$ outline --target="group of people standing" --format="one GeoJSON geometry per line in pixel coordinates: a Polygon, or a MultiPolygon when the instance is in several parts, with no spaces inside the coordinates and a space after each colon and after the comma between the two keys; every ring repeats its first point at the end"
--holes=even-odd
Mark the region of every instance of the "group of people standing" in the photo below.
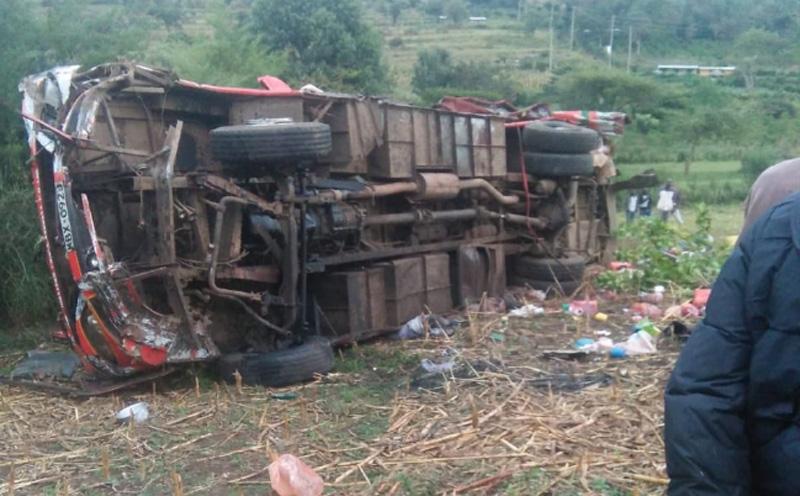
{"type": "MultiPolygon", "coordinates": [[[[656,208],[661,216],[662,220],[667,221],[672,215],[678,223],[683,224],[683,219],[679,208],[680,200],[680,193],[674,186],[671,181],[667,181],[659,192],[656,208]]],[[[652,198],[650,194],[647,190],[643,189],[639,191],[631,191],[627,201],[626,210],[626,218],[628,222],[633,221],[637,216],[648,217],[652,216],[652,198]]]]}

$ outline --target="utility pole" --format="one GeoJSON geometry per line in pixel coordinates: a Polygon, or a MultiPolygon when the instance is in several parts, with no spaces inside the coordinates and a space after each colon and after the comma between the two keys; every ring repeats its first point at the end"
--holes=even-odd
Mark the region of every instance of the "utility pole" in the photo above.
{"type": "Polygon", "coordinates": [[[615,15],[612,15],[611,19],[610,34],[610,39],[608,51],[608,64],[611,68],[613,64],[613,48],[614,44],[615,22],[615,15]]]}
{"type": "Polygon", "coordinates": [[[570,51],[573,51],[574,47],[575,20],[576,16],[576,8],[574,5],[572,8],[571,15],[570,38],[570,51]]]}
{"type": "Polygon", "coordinates": [[[550,73],[552,73],[554,61],[554,26],[553,28],[554,20],[554,10],[552,2],[550,5],[549,34],[549,63],[548,67],[550,73]]]}
{"type": "Polygon", "coordinates": [[[633,32],[632,25],[629,25],[628,42],[628,50],[627,63],[626,67],[627,73],[631,73],[632,51],[632,34],[633,32]]]}

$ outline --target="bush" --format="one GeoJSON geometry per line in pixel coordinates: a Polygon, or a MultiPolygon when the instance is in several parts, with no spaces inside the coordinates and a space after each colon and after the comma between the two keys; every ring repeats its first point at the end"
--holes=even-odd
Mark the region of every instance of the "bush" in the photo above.
{"type": "Polygon", "coordinates": [[[38,322],[54,315],[55,308],[52,285],[43,257],[38,256],[42,251],[37,247],[40,237],[39,225],[35,215],[35,206],[31,187],[6,187],[0,193],[0,212],[3,212],[2,221],[2,230],[4,234],[0,241],[0,315],[4,327],[18,327],[38,322]]]}
{"type": "Polygon", "coordinates": [[[715,245],[709,233],[711,221],[708,209],[701,205],[697,221],[698,229],[693,232],[688,232],[673,224],[663,222],[657,217],[641,218],[634,222],[621,227],[618,234],[622,248],[616,254],[617,260],[634,263],[636,269],[631,271],[607,272],[600,274],[597,281],[599,286],[621,292],[636,293],[644,289],[648,290],[656,285],[672,286],[679,290],[690,290],[700,286],[709,287],[716,278],[728,254],[727,250],[715,245]]]}
{"type": "Polygon", "coordinates": [[[473,62],[467,62],[455,61],[449,51],[443,49],[421,50],[413,69],[412,84],[415,93],[426,103],[432,103],[436,101],[444,94],[464,96],[479,96],[489,99],[514,99],[515,89],[513,82],[502,70],[489,68],[484,65],[473,62]],[[446,89],[450,89],[448,93],[442,93],[446,89]]]}
{"type": "Polygon", "coordinates": [[[747,178],[751,182],[755,180],[763,170],[780,161],[781,157],[779,152],[772,148],[758,148],[749,150],[743,153],[741,160],[741,168],[742,172],[747,178]]]}

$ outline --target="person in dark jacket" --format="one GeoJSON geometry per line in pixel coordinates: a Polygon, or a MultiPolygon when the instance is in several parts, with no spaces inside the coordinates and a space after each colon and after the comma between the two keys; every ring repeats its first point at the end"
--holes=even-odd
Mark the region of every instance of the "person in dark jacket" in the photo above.
{"type": "Polygon", "coordinates": [[[799,192],[777,204],[747,230],[723,268],[713,288],[705,317],[687,341],[666,388],[665,397],[665,435],[667,470],[671,480],[668,492],[671,496],[706,495],[744,496],[749,495],[800,495],[800,196],[799,192]]]}
{"type": "Polygon", "coordinates": [[[652,199],[650,194],[647,190],[643,189],[639,193],[639,212],[640,216],[645,217],[650,217],[652,213],[652,199]]]}

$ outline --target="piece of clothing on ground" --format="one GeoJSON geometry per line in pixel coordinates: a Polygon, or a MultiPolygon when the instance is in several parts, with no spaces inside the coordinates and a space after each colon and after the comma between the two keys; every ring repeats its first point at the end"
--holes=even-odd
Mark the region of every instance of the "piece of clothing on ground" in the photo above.
{"type": "Polygon", "coordinates": [[[665,437],[667,469],[670,480],[668,494],[672,496],[721,495],[735,496],[758,495],[790,496],[800,495],[800,412],[797,407],[800,388],[800,296],[800,194],[794,194],[765,214],[746,232],[726,263],[713,287],[705,318],[696,328],[685,345],[667,386],[665,394],[665,437]]]}
{"type": "Polygon", "coordinates": [[[784,161],[770,167],[761,173],[752,186],[745,202],[745,218],[743,232],[748,228],[763,214],[770,208],[793,193],[800,191],[800,158],[784,161]]]}

